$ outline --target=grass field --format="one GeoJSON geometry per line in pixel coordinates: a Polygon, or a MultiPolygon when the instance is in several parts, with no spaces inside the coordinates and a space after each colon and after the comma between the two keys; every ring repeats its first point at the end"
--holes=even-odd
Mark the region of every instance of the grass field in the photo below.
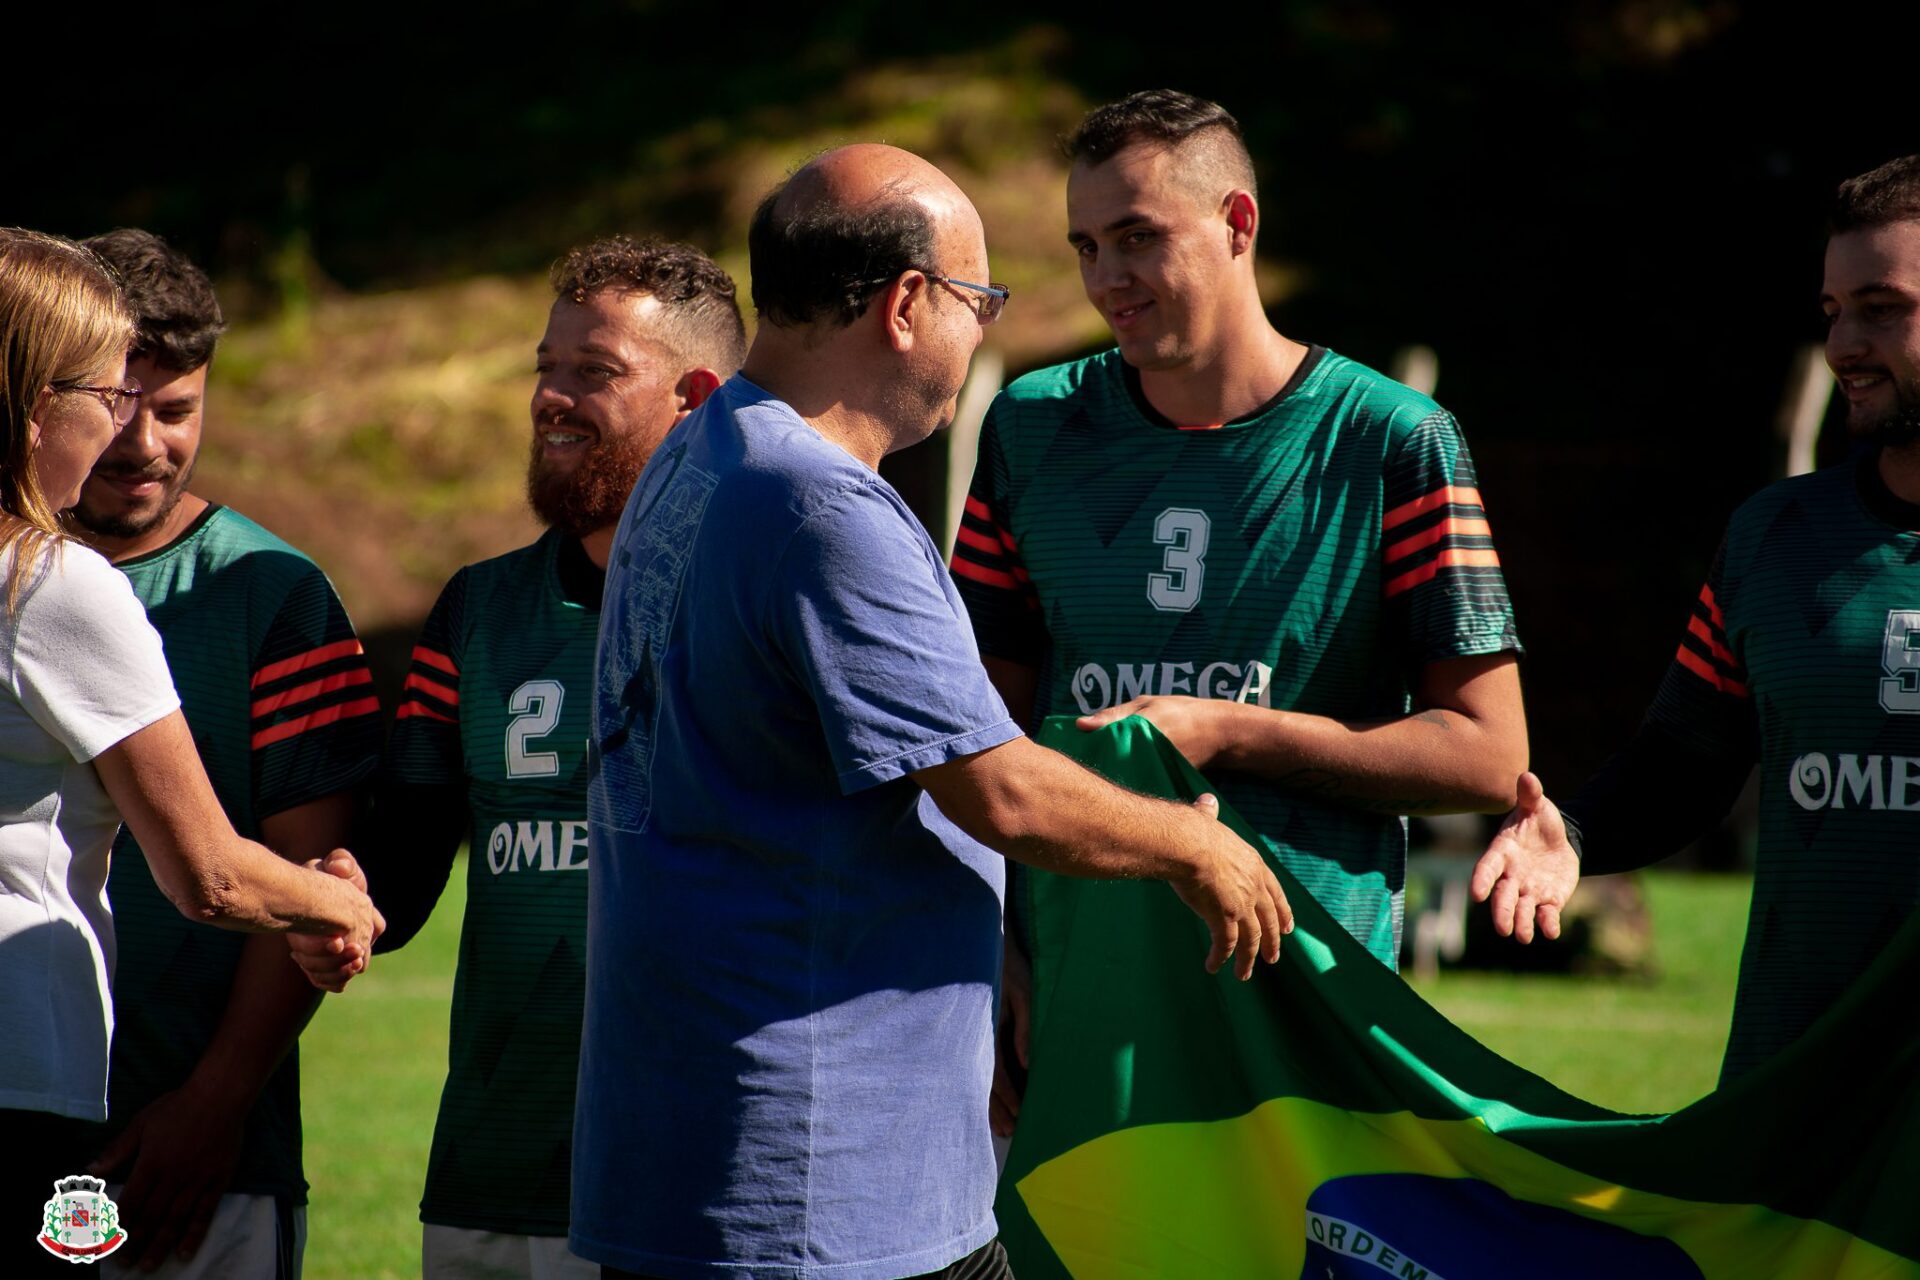
{"type": "MultiPolygon", "coordinates": [[[[404,952],[384,957],[342,997],[330,998],[303,1041],[307,1167],[313,1186],[305,1274],[309,1280],[396,1280],[419,1276],[418,1201],[446,1058],[447,1017],[464,889],[464,865],[457,867],[435,916],[404,952]]],[[[1491,1047],[1578,1095],[1622,1111],[1676,1110],[1712,1087],[1725,1040],[1750,885],[1744,878],[1654,874],[1645,878],[1655,923],[1657,977],[1643,981],[1447,972],[1418,988],[1426,998],[1491,1047]]]]}

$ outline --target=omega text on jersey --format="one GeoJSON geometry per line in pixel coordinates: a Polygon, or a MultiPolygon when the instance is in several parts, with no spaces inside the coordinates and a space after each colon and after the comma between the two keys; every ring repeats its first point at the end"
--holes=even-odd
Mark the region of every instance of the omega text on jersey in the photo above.
{"type": "Polygon", "coordinates": [[[588,865],[588,823],[584,819],[502,822],[493,827],[488,839],[486,854],[489,868],[496,875],[526,870],[544,872],[586,870],[588,865]]]}
{"type": "Polygon", "coordinates": [[[1856,808],[1873,810],[1920,811],[1920,757],[1844,754],[1832,757],[1820,752],[1810,752],[1793,759],[1788,771],[1788,790],[1795,803],[1807,810],[1856,808]]]}
{"type": "Polygon", "coordinates": [[[1082,714],[1090,714],[1139,697],[1183,695],[1253,703],[1265,707],[1270,706],[1273,667],[1255,659],[1242,664],[1228,661],[1214,661],[1203,664],[1176,662],[1121,663],[1110,667],[1097,663],[1085,663],[1072,673],[1071,689],[1082,714]]]}

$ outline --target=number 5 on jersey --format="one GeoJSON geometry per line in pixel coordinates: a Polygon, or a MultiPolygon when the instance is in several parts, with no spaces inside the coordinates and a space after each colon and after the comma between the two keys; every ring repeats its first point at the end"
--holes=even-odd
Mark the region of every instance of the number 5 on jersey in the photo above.
{"type": "Polygon", "coordinates": [[[1184,508],[1167,508],[1155,519],[1153,530],[1153,542],[1166,547],[1161,571],[1148,574],[1147,597],[1156,609],[1166,612],[1189,612],[1198,604],[1203,590],[1204,558],[1210,541],[1210,519],[1204,511],[1184,508]]]}
{"type": "Polygon", "coordinates": [[[1884,710],[1898,714],[1920,714],[1920,610],[1897,610],[1889,610],[1883,642],[1883,669],[1885,676],[1880,681],[1880,703],[1884,710]]]}

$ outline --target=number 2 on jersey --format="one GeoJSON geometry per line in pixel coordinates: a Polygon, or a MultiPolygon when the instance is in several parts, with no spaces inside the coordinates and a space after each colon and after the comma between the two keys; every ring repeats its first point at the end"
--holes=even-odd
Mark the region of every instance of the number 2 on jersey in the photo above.
{"type": "Polygon", "coordinates": [[[506,735],[506,772],[509,777],[554,777],[559,775],[559,757],[557,752],[527,750],[528,740],[552,733],[559,723],[564,695],[564,686],[554,680],[534,680],[522,684],[513,691],[507,708],[515,716],[508,724],[506,735]]]}
{"type": "Polygon", "coordinates": [[[1189,612],[1198,604],[1203,589],[1204,559],[1210,541],[1210,520],[1205,512],[1186,508],[1167,508],[1155,519],[1153,530],[1153,542],[1164,547],[1162,571],[1148,574],[1147,596],[1154,608],[1167,612],[1189,612]]]}

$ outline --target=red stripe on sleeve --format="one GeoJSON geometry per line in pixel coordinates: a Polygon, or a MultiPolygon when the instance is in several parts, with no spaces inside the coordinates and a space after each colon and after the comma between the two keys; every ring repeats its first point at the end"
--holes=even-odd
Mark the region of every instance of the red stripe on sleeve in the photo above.
{"type": "Polygon", "coordinates": [[[457,691],[439,684],[416,672],[410,672],[403,686],[403,692],[411,690],[421,690],[446,703],[457,706],[461,698],[457,691]]]}
{"type": "Polygon", "coordinates": [[[1394,596],[1430,580],[1444,569],[1463,566],[1498,567],[1500,562],[1497,554],[1491,549],[1450,548],[1441,552],[1435,559],[1420,567],[1389,580],[1384,590],[1385,597],[1394,596]]]}
{"type": "Polygon", "coordinates": [[[1000,541],[971,529],[963,524],[957,529],[957,540],[976,549],[998,555],[1003,549],[1000,541]]]}
{"type": "Polygon", "coordinates": [[[343,657],[362,654],[364,650],[356,637],[321,646],[290,658],[269,664],[257,670],[251,680],[251,687],[256,687],[276,679],[343,657]]]}
{"type": "Polygon", "coordinates": [[[348,718],[378,713],[379,706],[377,698],[368,698],[328,707],[256,732],[251,736],[251,747],[256,750],[348,718]]]}
{"type": "Polygon", "coordinates": [[[1019,590],[1019,584],[1012,574],[979,565],[956,555],[950,563],[951,571],[974,581],[1008,590],[1019,590]]]}
{"type": "Polygon", "coordinates": [[[1490,526],[1483,517],[1453,517],[1390,546],[1384,551],[1383,559],[1390,563],[1452,535],[1491,536],[1490,526]]]}
{"type": "Polygon", "coordinates": [[[1714,627],[1724,634],[1725,628],[1724,616],[1713,591],[1710,582],[1702,585],[1700,600],[1706,607],[1714,627]]]}
{"type": "Polygon", "coordinates": [[[1386,512],[1382,519],[1383,530],[1389,530],[1420,515],[1444,505],[1484,506],[1476,488],[1445,486],[1386,512]]]}
{"type": "Polygon", "coordinates": [[[990,524],[997,524],[990,508],[982,501],[969,493],[965,500],[964,507],[965,511],[990,524]]]}
{"type": "Polygon", "coordinates": [[[458,724],[457,720],[427,707],[415,700],[409,700],[401,705],[396,714],[396,720],[421,717],[449,724],[458,724]]]}
{"type": "Polygon", "coordinates": [[[1713,657],[1725,663],[1728,667],[1737,668],[1739,664],[1715,633],[1716,629],[1695,614],[1688,621],[1688,631],[1706,643],[1713,657]]]}
{"type": "Polygon", "coordinates": [[[1683,643],[1676,652],[1676,661],[1719,691],[1742,697],[1750,696],[1747,685],[1722,674],[1705,658],[1695,652],[1683,643]]]}
{"type": "Polygon", "coordinates": [[[452,659],[423,645],[416,644],[412,652],[412,660],[438,669],[456,678],[459,676],[459,669],[452,659]]]}
{"type": "Polygon", "coordinates": [[[253,701],[250,715],[257,717],[270,714],[284,707],[353,685],[371,683],[371,674],[364,666],[340,673],[253,701]]]}

